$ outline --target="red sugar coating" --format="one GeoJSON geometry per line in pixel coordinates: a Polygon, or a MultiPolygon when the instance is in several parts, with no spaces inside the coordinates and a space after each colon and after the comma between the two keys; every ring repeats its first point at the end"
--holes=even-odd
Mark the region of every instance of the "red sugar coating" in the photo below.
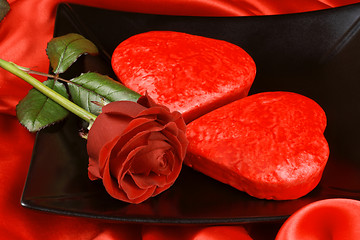
{"type": "Polygon", "coordinates": [[[313,189],[319,182],[329,155],[329,150],[327,142],[323,135],[326,125],[326,116],[321,107],[311,99],[298,94],[286,92],[265,92],[246,97],[215,110],[190,123],[187,128],[187,136],[189,141],[188,156],[184,163],[211,177],[245,192],[257,198],[274,199],[278,200],[295,199],[305,195],[313,189]]]}
{"type": "Polygon", "coordinates": [[[252,58],[241,48],[228,42],[179,32],[161,31],[152,31],[133,36],[119,44],[113,53],[112,64],[114,71],[124,85],[143,95],[147,91],[150,97],[158,103],[169,107],[171,111],[175,110],[181,112],[186,122],[190,121],[210,111],[247,95],[255,77],[256,67],[252,58]]]}

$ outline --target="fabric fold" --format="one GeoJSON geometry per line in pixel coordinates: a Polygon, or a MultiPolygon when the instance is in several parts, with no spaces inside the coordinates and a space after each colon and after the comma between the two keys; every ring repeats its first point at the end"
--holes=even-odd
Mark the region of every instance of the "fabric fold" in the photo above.
{"type": "MultiPolygon", "coordinates": [[[[97,240],[110,239],[154,239],[154,236],[177,236],[181,239],[207,240],[224,239],[222,233],[228,233],[232,236],[243,236],[237,239],[251,239],[241,226],[223,226],[210,228],[176,227],[170,229],[159,226],[149,226],[137,224],[109,223],[98,220],[56,215],[23,208],[20,204],[20,199],[30,162],[35,135],[28,133],[26,129],[20,125],[15,117],[15,107],[19,100],[24,97],[30,88],[28,84],[1,69],[0,70],[0,149],[2,155],[0,161],[0,210],[1,214],[0,225],[1,238],[10,240],[61,239],[97,240]]],[[[246,0],[177,0],[168,1],[158,0],[105,0],[101,1],[93,0],[71,0],[72,3],[117,10],[133,12],[175,15],[208,16],[248,16],[292,13],[317,10],[351,4],[359,2],[358,0],[330,0],[270,1],[258,0],[254,1],[246,0]]],[[[0,24],[0,58],[39,71],[48,72],[49,64],[45,51],[47,43],[52,37],[53,33],[57,6],[62,0],[9,0],[11,10],[0,24]]],[[[334,224],[337,219],[345,219],[344,223],[339,223],[339,234],[354,231],[358,234],[359,217],[352,218],[358,205],[348,201],[341,202],[347,206],[348,216],[338,215],[332,218],[317,214],[319,220],[334,224]],[[352,228],[348,228],[353,221],[352,228]]],[[[296,214],[285,224],[278,237],[280,239],[304,232],[303,222],[294,220],[301,219],[310,219],[312,212],[305,209],[306,216],[296,214]],[[296,227],[300,232],[295,231],[296,227]]],[[[321,225],[328,228],[334,225],[321,225]]],[[[308,223],[318,224],[312,220],[308,223]]],[[[309,209],[315,209],[313,204],[309,209]]],[[[340,202],[333,202],[336,206],[340,202]]],[[[43,81],[44,77],[37,78],[43,81]]]]}

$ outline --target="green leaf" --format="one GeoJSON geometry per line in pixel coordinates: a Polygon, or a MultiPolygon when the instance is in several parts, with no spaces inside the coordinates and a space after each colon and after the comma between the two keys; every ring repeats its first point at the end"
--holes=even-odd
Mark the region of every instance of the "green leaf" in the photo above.
{"type": "MultiPolygon", "coordinates": [[[[63,119],[67,116],[69,112],[61,106],[50,99],[37,90],[32,88],[27,95],[22,99],[16,107],[17,116],[21,124],[25,126],[30,132],[35,132],[39,130],[63,119]]],[[[68,95],[65,87],[63,84],[53,80],[46,80],[44,84],[65,97],[68,98],[68,95]]]]}
{"type": "Polygon", "coordinates": [[[52,68],[55,74],[59,74],[65,72],[81,55],[86,54],[97,55],[98,51],[97,47],[90,41],[78,34],[74,33],[71,33],[66,35],[59,37],[54,38],[48,43],[46,51],[52,68]]]}
{"type": "Polygon", "coordinates": [[[76,78],[72,79],[68,85],[69,89],[73,102],[88,111],[96,115],[100,114],[102,105],[100,106],[94,103],[95,101],[104,105],[114,101],[132,101],[136,102],[141,95],[132,90],[129,89],[120,83],[105,75],[89,72],[91,73],[85,73],[76,78]]]}
{"type": "Polygon", "coordinates": [[[0,0],[0,23],[1,21],[6,15],[9,11],[10,10],[10,6],[8,2],[5,0],[0,0]]]}

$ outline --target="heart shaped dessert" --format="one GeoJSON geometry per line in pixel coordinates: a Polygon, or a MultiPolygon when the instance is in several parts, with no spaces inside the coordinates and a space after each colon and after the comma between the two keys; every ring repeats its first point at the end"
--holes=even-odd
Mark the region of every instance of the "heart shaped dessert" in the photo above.
{"type": "Polygon", "coordinates": [[[314,189],[320,180],[329,155],[329,150],[327,142],[323,135],[326,125],[326,115],[320,106],[312,100],[302,95],[286,92],[265,92],[246,97],[210,112],[189,124],[187,128],[187,136],[189,141],[188,156],[184,162],[196,170],[258,198],[282,200],[299,198],[314,189]]]}
{"type": "Polygon", "coordinates": [[[198,36],[177,32],[163,31],[153,31],[132,36],[118,45],[113,54],[112,59],[113,70],[123,84],[142,95],[146,93],[159,104],[169,107],[171,111],[175,110],[181,112],[186,122],[190,121],[214,109],[246,96],[255,78],[256,68],[254,61],[243,49],[229,42],[198,36]]]}
{"type": "Polygon", "coordinates": [[[311,99],[298,94],[286,92],[275,92],[261,93],[246,97],[255,77],[256,68],[253,60],[243,49],[228,42],[176,32],[159,31],[139,34],[127,39],[118,46],[113,54],[112,63],[114,71],[125,85],[141,94],[147,93],[157,102],[182,113],[188,125],[187,134],[189,142],[188,153],[185,164],[209,176],[258,198],[283,200],[299,198],[314,189],[320,180],[329,155],[329,148],[323,133],[326,126],[326,116],[321,107],[311,99]]]}

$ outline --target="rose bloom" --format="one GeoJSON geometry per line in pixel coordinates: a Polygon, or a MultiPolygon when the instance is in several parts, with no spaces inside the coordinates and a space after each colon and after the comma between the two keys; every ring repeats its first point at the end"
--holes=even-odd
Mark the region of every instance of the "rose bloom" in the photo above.
{"type": "Polygon", "coordinates": [[[179,175],[186,152],[188,142],[185,135],[186,126],[180,112],[170,112],[168,108],[157,104],[146,95],[139,98],[138,102],[122,101],[112,102],[102,108],[102,112],[95,120],[89,132],[88,137],[87,148],[89,159],[88,175],[91,180],[102,179],[105,188],[110,195],[115,198],[130,203],[140,203],[153,196],[157,195],[170,187],[175,181],[179,175]]]}

